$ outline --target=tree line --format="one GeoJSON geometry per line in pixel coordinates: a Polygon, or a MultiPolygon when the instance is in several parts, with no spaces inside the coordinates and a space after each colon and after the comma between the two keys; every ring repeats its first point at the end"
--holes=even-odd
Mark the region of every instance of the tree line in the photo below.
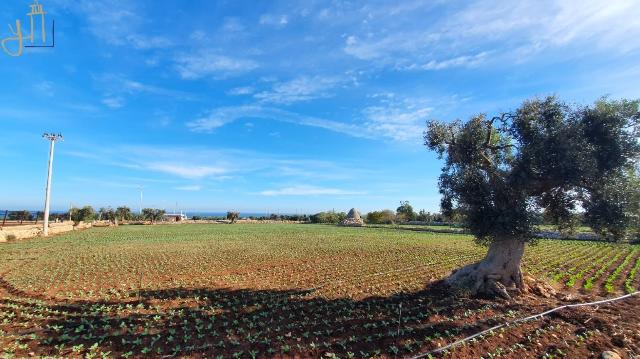
{"type": "MultiPolygon", "coordinates": [[[[146,208],[142,209],[142,213],[134,213],[129,207],[125,206],[118,207],[114,209],[109,207],[103,207],[96,211],[93,207],[88,205],[81,207],[72,207],[69,211],[61,213],[50,213],[49,220],[53,222],[58,222],[73,221],[75,226],[81,222],[91,222],[97,220],[103,220],[112,222],[139,221],[150,221],[153,223],[163,220],[166,211],[162,209],[150,208],[146,208]]],[[[16,221],[20,223],[34,221],[41,221],[44,217],[44,213],[40,211],[36,212],[25,210],[20,210],[16,211],[8,211],[7,216],[7,220],[16,221]]]]}
{"type": "MultiPolygon", "coordinates": [[[[416,213],[409,201],[401,201],[399,206],[395,211],[387,209],[376,211],[372,211],[366,214],[363,219],[367,224],[391,224],[413,222],[413,221],[433,223],[441,223],[456,222],[460,220],[457,216],[449,217],[444,216],[438,213],[431,213],[423,209],[416,213]]],[[[347,215],[345,212],[325,211],[327,212],[320,212],[310,216],[309,221],[313,223],[321,223],[336,224],[346,219],[347,215]]]]}

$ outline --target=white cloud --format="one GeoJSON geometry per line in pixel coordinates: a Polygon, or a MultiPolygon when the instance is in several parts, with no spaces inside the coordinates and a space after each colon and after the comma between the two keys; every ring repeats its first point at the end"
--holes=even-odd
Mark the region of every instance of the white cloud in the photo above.
{"type": "Polygon", "coordinates": [[[422,100],[406,99],[402,101],[386,101],[381,105],[367,107],[363,111],[366,121],[364,125],[369,133],[380,133],[387,137],[399,142],[415,141],[419,143],[425,126],[425,122],[433,109],[426,105],[426,101],[422,100]]]}
{"type": "Polygon", "coordinates": [[[174,187],[174,189],[181,191],[198,191],[202,190],[202,186],[198,185],[189,185],[187,186],[182,186],[174,187]]]}
{"type": "MultiPolygon", "coordinates": [[[[85,160],[92,165],[119,167],[141,173],[168,175],[168,178],[177,178],[193,180],[224,181],[249,175],[253,178],[266,178],[270,181],[280,178],[305,182],[327,180],[344,182],[352,179],[358,175],[365,176],[371,173],[362,169],[358,163],[339,165],[333,162],[314,159],[297,158],[293,156],[278,156],[252,151],[224,149],[215,149],[203,147],[192,147],[152,146],[145,145],[141,146],[92,146],[91,148],[65,147],[63,154],[85,160]]],[[[174,186],[179,186],[173,181],[168,181],[174,186]]]]}
{"type": "Polygon", "coordinates": [[[173,46],[172,41],[167,38],[160,36],[147,36],[139,34],[134,34],[126,37],[127,42],[132,46],[137,49],[145,50],[146,49],[152,49],[165,48],[173,46]]]}
{"type": "Polygon", "coordinates": [[[367,133],[360,127],[356,125],[342,122],[306,116],[283,110],[273,108],[258,106],[239,106],[235,107],[225,107],[214,109],[204,116],[198,119],[188,122],[187,125],[192,131],[199,132],[210,132],[222,126],[240,119],[263,119],[321,128],[335,132],[343,133],[354,137],[369,138],[373,138],[372,134],[367,133]]]}
{"type": "Polygon", "coordinates": [[[178,164],[159,162],[155,163],[150,163],[145,165],[145,168],[155,171],[176,175],[180,177],[191,179],[199,179],[210,176],[223,174],[228,171],[224,168],[212,166],[200,165],[178,164]]]}
{"type": "Polygon", "coordinates": [[[486,54],[492,53],[491,61],[526,61],[533,56],[546,50],[563,49],[574,49],[563,55],[576,57],[597,51],[612,51],[622,54],[640,49],[640,42],[636,41],[640,34],[640,8],[635,0],[614,0],[606,2],[598,0],[568,0],[564,1],[542,0],[511,1],[506,0],[467,1],[461,4],[440,3],[426,4],[423,9],[415,8],[399,17],[387,6],[381,6],[379,11],[364,7],[355,12],[345,13],[362,22],[363,26],[351,26],[345,40],[343,49],[345,53],[359,59],[399,69],[439,70],[459,66],[477,66],[491,59],[486,54]],[[435,18],[424,20],[435,13],[443,14],[435,18]],[[436,6],[437,10],[433,12],[428,8],[436,6]]]}
{"type": "Polygon", "coordinates": [[[164,128],[169,126],[172,122],[172,118],[166,113],[162,111],[158,110],[156,110],[151,117],[150,120],[147,121],[149,125],[153,128],[164,128]]]}
{"type": "Polygon", "coordinates": [[[460,56],[440,61],[432,60],[424,64],[413,64],[404,67],[404,69],[415,70],[413,69],[428,70],[441,70],[456,67],[474,67],[479,65],[487,59],[488,52],[482,52],[474,55],[470,55],[460,56]]]}
{"type": "Polygon", "coordinates": [[[262,14],[258,22],[262,25],[267,25],[279,27],[283,27],[287,25],[288,23],[288,17],[289,16],[285,15],[284,15],[262,14]]]}
{"type": "Polygon", "coordinates": [[[124,78],[120,78],[121,89],[129,93],[138,93],[142,92],[154,95],[165,96],[184,99],[193,99],[192,95],[184,92],[147,84],[132,80],[124,78]]]}
{"type": "Polygon", "coordinates": [[[108,1],[82,1],[78,3],[77,9],[84,13],[89,24],[89,31],[99,38],[111,44],[121,45],[125,43],[126,36],[132,33],[133,26],[139,19],[131,5],[128,1],[116,0],[108,1]]]}
{"type": "Polygon", "coordinates": [[[206,37],[207,36],[205,32],[200,30],[196,30],[189,35],[189,39],[196,41],[201,41],[205,39],[206,37]]]}
{"type": "Polygon", "coordinates": [[[543,48],[567,45],[571,43],[586,42],[597,47],[627,51],[631,48],[640,48],[636,41],[624,41],[635,39],[640,35],[640,24],[637,20],[640,11],[635,0],[614,0],[605,2],[598,0],[583,0],[551,1],[553,0],[512,2],[504,0],[493,0],[473,3],[449,19],[447,29],[458,28],[460,36],[479,39],[515,38],[523,45],[543,48]]]}
{"type": "Polygon", "coordinates": [[[328,188],[311,186],[303,185],[297,185],[299,186],[294,186],[271,190],[267,190],[260,192],[261,195],[266,196],[324,196],[331,195],[335,196],[340,195],[363,195],[367,192],[357,191],[351,191],[333,188],[328,188]]]}
{"type": "Polygon", "coordinates": [[[254,88],[250,86],[245,86],[241,87],[238,87],[231,89],[227,92],[227,94],[232,95],[249,95],[255,92],[254,88]]]}
{"type": "Polygon", "coordinates": [[[233,58],[228,56],[222,55],[209,51],[204,51],[194,54],[186,54],[179,56],[176,60],[176,68],[183,79],[199,79],[205,77],[222,77],[247,72],[255,69],[259,66],[255,61],[246,59],[233,58]]]}
{"type": "Polygon", "coordinates": [[[365,38],[360,38],[354,35],[348,36],[345,42],[344,51],[348,54],[362,60],[379,60],[383,62],[387,62],[394,63],[399,61],[396,57],[401,55],[408,56],[412,59],[416,57],[420,57],[424,56],[424,52],[429,50],[429,46],[435,43],[440,37],[436,34],[417,32],[413,30],[408,31],[398,30],[395,32],[380,37],[369,34],[365,38]]]}
{"type": "Polygon", "coordinates": [[[134,2],[123,0],[53,0],[53,5],[61,6],[72,12],[76,13],[79,18],[87,20],[87,30],[95,36],[109,44],[120,46],[128,46],[140,50],[160,48],[165,48],[173,45],[172,41],[163,36],[144,34],[141,29],[147,20],[141,14],[145,14],[145,9],[134,2]]]}
{"type": "Polygon", "coordinates": [[[245,30],[245,28],[240,19],[232,17],[228,17],[230,18],[225,18],[225,19],[222,26],[222,30],[229,33],[241,32],[245,30]]]}
{"type": "Polygon", "coordinates": [[[102,103],[107,106],[114,109],[120,108],[124,106],[124,100],[120,97],[107,97],[102,100],[102,103]]]}
{"type": "Polygon", "coordinates": [[[258,119],[282,122],[305,126],[316,127],[358,138],[379,139],[390,139],[397,142],[418,141],[424,129],[425,122],[432,109],[426,104],[427,100],[417,99],[391,100],[384,98],[379,105],[367,107],[363,110],[364,120],[357,123],[349,123],[301,115],[296,113],[274,108],[259,106],[248,106],[226,107],[214,109],[202,117],[187,123],[187,127],[193,132],[211,132],[225,125],[241,119],[258,119]]]}
{"type": "Polygon", "coordinates": [[[290,104],[295,102],[306,101],[318,98],[325,98],[333,95],[329,90],[339,85],[344,81],[337,77],[329,77],[315,76],[311,77],[305,76],[300,76],[290,81],[284,82],[276,83],[270,91],[266,91],[255,94],[254,97],[260,101],[265,103],[290,104]]]}
{"type": "Polygon", "coordinates": [[[97,83],[105,92],[107,97],[117,97],[121,99],[127,95],[133,95],[142,93],[151,95],[164,96],[186,100],[193,100],[196,96],[182,91],[170,89],[133,80],[117,74],[105,74],[94,77],[97,83]]]}
{"type": "Polygon", "coordinates": [[[160,59],[157,57],[149,56],[151,57],[147,57],[144,61],[147,66],[153,67],[157,66],[160,62],[160,59]]]}
{"type": "Polygon", "coordinates": [[[42,81],[34,85],[34,89],[38,92],[46,96],[52,96],[55,94],[54,89],[53,83],[49,81],[42,81]]]}

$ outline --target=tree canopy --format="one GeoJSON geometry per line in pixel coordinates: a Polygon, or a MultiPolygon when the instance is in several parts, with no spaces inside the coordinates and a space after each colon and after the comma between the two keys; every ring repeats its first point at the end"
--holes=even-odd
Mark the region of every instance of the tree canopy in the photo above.
{"type": "Polygon", "coordinates": [[[413,208],[409,202],[410,201],[401,201],[399,206],[396,210],[397,218],[399,222],[414,221],[416,220],[417,215],[414,211],[413,208]]]}
{"type": "Polygon", "coordinates": [[[149,208],[146,208],[142,209],[142,217],[147,220],[152,221],[150,222],[154,223],[162,219],[163,219],[164,215],[165,215],[166,211],[162,209],[149,208]]]}
{"type": "Polygon", "coordinates": [[[384,210],[380,211],[374,211],[368,212],[365,218],[367,223],[372,224],[393,224],[396,220],[396,216],[392,210],[384,210]]]}
{"type": "Polygon", "coordinates": [[[240,217],[240,213],[236,211],[228,211],[226,217],[226,219],[231,221],[231,223],[235,223],[238,218],[240,217]]]}
{"type": "Polygon", "coordinates": [[[81,208],[70,208],[70,214],[71,220],[76,224],[83,222],[88,222],[93,221],[96,217],[96,213],[92,206],[85,206],[81,208]]]}
{"type": "Polygon", "coordinates": [[[533,229],[541,214],[558,224],[569,223],[574,220],[576,213],[581,211],[586,221],[598,232],[616,240],[627,237],[637,216],[637,182],[638,161],[640,154],[639,130],[640,114],[638,101],[601,99],[591,106],[571,106],[553,97],[526,101],[515,111],[490,118],[483,114],[475,116],[465,123],[457,120],[450,123],[429,121],[425,133],[425,145],[446,160],[439,181],[443,214],[451,219],[454,213],[461,217],[478,242],[490,245],[486,257],[482,260],[459,269],[444,281],[451,286],[468,293],[510,298],[509,291],[522,291],[527,287],[520,267],[526,243],[533,238],[533,229]]]}
{"type": "Polygon", "coordinates": [[[15,220],[20,221],[21,225],[24,221],[29,221],[33,219],[33,216],[31,212],[27,210],[22,210],[18,211],[10,211],[7,217],[11,220],[15,220]]]}
{"type": "Polygon", "coordinates": [[[633,219],[632,208],[636,204],[628,194],[637,190],[637,167],[640,154],[639,133],[640,114],[638,101],[600,99],[592,106],[571,106],[553,97],[526,101],[516,111],[489,118],[483,114],[475,116],[468,122],[455,121],[450,123],[429,121],[425,133],[425,145],[438,153],[445,163],[439,182],[444,214],[457,210],[462,212],[471,231],[482,242],[515,238],[527,241],[531,236],[535,215],[543,211],[557,222],[568,221],[576,211],[583,210],[587,222],[600,232],[618,239],[624,238],[633,219]]]}
{"type": "Polygon", "coordinates": [[[133,218],[132,213],[130,208],[126,206],[121,206],[116,209],[115,212],[116,217],[121,221],[130,220],[133,218]]]}

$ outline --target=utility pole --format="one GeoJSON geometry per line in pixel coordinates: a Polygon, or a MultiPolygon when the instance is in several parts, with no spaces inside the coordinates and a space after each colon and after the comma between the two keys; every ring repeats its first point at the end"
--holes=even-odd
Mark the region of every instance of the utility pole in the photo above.
{"type": "Polygon", "coordinates": [[[50,149],[48,165],[48,173],[46,185],[45,196],[44,220],[43,223],[43,235],[48,237],[49,214],[50,210],[50,200],[51,184],[53,164],[54,152],[54,146],[56,141],[63,141],[63,137],[61,133],[57,134],[44,133],[42,137],[50,141],[50,149]]]}
{"type": "Polygon", "coordinates": [[[139,214],[142,215],[143,197],[143,186],[141,185],[139,186],[140,194],[140,199],[139,210],[139,214]]]}

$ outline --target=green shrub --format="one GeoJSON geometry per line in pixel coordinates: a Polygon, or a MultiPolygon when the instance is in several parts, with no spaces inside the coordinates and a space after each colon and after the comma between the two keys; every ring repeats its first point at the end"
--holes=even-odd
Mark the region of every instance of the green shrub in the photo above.
{"type": "Polygon", "coordinates": [[[312,215],[310,219],[312,223],[326,223],[335,224],[339,223],[347,218],[347,214],[343,212],[336,212],[332,211],[330,212],[322,212],[312,215]]]}
{"type": "Polygon", "coordinates": [[[389,210],[383,210],[381,211],[374,211],[367,213],[366,218],[366,222],[372,224],[392,224],[396,221],[396,216],[393,211],[389,210]]]}
{"type": "Polygon", "coordinates": [[[76,225],[81,222],[88,222],[93,221],[96,217],[96,213],[92,206],[85,206],[81,208],[70,208],[70,215],[71,219],[76,225]]]}
{"type": "Polygon", "coordinates": [[[413,208],[408,201],[401,201],[399,206],[396,211],[396,221],[400,222],[415,221],[417,216],[418,215],[414,212],[413,208]]]}

